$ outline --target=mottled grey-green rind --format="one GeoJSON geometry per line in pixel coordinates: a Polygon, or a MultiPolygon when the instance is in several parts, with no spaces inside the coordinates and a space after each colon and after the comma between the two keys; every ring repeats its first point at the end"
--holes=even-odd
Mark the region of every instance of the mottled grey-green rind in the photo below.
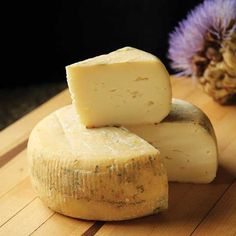
{"type": "Polygon", "coordinates": [[[178,99],[172,98],[172,103],[171,110],[169,114],[161,123],[170,122],[192,122],[201,126],[213,137],[216,139],[215,133],[212,125],[208,117],[207,116],[201,109],[194,105],[188,102],[178,99]]]}

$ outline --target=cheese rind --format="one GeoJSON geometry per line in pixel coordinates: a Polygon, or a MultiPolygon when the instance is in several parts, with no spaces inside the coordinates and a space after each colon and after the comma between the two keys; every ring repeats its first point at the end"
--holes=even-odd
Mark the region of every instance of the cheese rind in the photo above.
{"type": "Polygon", "coordinates": [[[165,67],[158,58],[146,52],[130,47],[126,47],[105,55],[100,56],[70,65],[66,67],[68,84],[72,99],[77,112],[80,116],[81,122],[87,127],[97,127],[117,125],[149,124],[151,123],[160,122],[163,118],[167,116],[170,110],[171,98],[171,89],[169,75],[165,67]]]}
{"type": "Polygon", "coordinates": [[[218,156],[216,137],[210,121],[204,113],[197,107],[185,101],[177,99],[172,99],[172,106],[170,114],[159,124],[136,126],[132,126],[126,127],[132,132],[138,135],[160,150],[162,160],[167,170],[168,176],[168,180],[171,181],[197,183],[209,183],[215,178],[217,169],[217,154],[218,156]]]}
{"type": "Polygon", "coordinates": [[[81,123],[73,107],[70,105],[59,110],[53,113],[40,122],[34,129],[30,136],[28,146],[28,154],[31,176],[33,185],[40,198],[52,209],[60,213],[73,217],[92,220],[121,220],[139,217],[157,212],[167,208],[168,203],[168,194],[167,177],[165,169],[160,161],[159,155],[159,151],[142,139],[122,128],[108,127],[104,128],[86,129],[81,123]]]}

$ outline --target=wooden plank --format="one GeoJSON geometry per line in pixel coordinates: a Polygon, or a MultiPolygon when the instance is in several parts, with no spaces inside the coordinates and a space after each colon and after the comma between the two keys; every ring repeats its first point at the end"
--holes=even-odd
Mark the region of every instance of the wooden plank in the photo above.
{"type": "Polygon", "coordinates": [[[174,98],[178,98],[180,99],[190,95],[197,89],[197,87],[194,81],[190,79],[188,79],[181,77],[177,78],[171,77],[172,91],[172,95],[174,98]]]}
{"type": "Polygon", "coordinates": [[[9,191],[9,190],[22,181],[28,176],[28,165],[26,155],[26,150],[24,150],[0,169],[0,197],[9,191]]]}
{"type": "Polygon", "coordinates": [[[230,143],[236,139],[236,109],[234,110],[233,110],[229,113],[226,114],[222,119],[222,120],[215,124],[215,130],[218,142],[219,149],[222,150],[230,143]],[[231,122],[235,120],[235,122],[231,122]]]}
{"type": "Polygon", "coordinates": [[[15,215],[25,207],[36,198],[36,195],[32,188],[29,177],[28,177],[20,183],[15,187],[3,196],[0,199],[0,227],[15,215]]]}
{"type": "Polygon", "coordinates": [[[64,236],[73,234],[76,235],[80,235],[90,228],[94,223],[93,221],[87,221],[79,220],[67,217],[64,216],[56,213],[50,218],[41,226],[32,233],[32,235],[36,236],[36,235],[40,236],[41,235],[49,235],[64,236]]]}
{"type": "Polygon", "coordinates": [[[55,110],[63,106],[71,103],[71,101],[68,90],[64,90],[64,91],[60,93],[39,107],[20,119],[16,122],[0,132],[0,139],[1,143],[0,150],[0,167],[10,159],[26,147],[27,140],[30,133],[33,127],[44,117],[55,110]]]}
{"type": "MultiPolygon", "coordinates": [[[[11,218],[15,218],[18,214],[22,214],[20,211],[26,207],[31,207],[31,204],[35,204],[33,200],[36,198],[36,195],[32,188],[28,175],[27,164],[26,152],[25,150],[1,168],[0,175],[0,192],[2,196],[0,199],[0,226],[7,224],[9,224],[5,222],[11,221],[11,218]]],[[[44,224],[40,227],[36,224],[40,228],[34,232],[39,235],[46,230],[46,232],[58,232],[58,230],[65,233],[74,231],[79,234],[85,232],[88,228],[92,226],[94,222],[90,222],[75,220],[74,219],[56,214],[55,217],[49,218],[49,221],[44,224]]],[[[34,209],[36,211],[41,211],[47,207],[39,205],[39,207],[34,209]]],[[[37,228],[33,228],[34,231],[37,228]]],[[[1,236],[1,229],[0,234],[1,236]]]]}
{"type": "Polygon", "coordinates": [[[107,223],[100,229],[96,235],[108,236],[109,235],[119,236],[120,235],[124,236],[155,235],[178,235],[190,235],[193,230],[201,220],[221,197],[224,192],[233,181],[233,177],[221,170],[218,174],[217,178],[213,183],[204,185],[205,184],[182,184],[172,183],[169,187],[169,210],[160,214],[139,219],[121,222],[113,222],[107,223]]]}
{"type": "Polygon", "coordinates": [[[194,232],[192,235],[195,236],[207,235],[222,236],[235,236],[236,234],[236,183],[235,181],[229,189],[228,189],[224,195],[210,213],[200,225],[194,232]]]}
{"type": "Polygon", "coordinates": [[[220,152],[221,160],[221,166],[222,166],[235,176],[236,176],[236,157],[235,159],[236,153],[236,137],[224,150],[220,152]]]}
{"type": "MultiPolygon", "coordinates": [[[[30,207],[31,202],[37,197],[31,186],[29,176],[24,181],[20,183],[6,194],[0,198],[0,227],[12,218],[22,212],[20,211],[29,205],[30,207]]],[[[34,230],[33,234],[40,235],[46,235],[43,233],[47,232],[49,236],[53,234],[58,235],[67,235],[72,233],[81,234],[91,227],[95,223],[92,221],[86,221],[78,220],[57,214],[56,214],[51,217],[44,223],[34,230]]],[[[46,208],[46,206],[41,206],[40,204],[40,208],[34,210],[41,211],[43,207],[46,208]]]]}
{"type": "Polygon", "coordinates": [[[11,147],[13,148],[8,150],[10,151],[8,151],[1,156],[0,157],[0,168],[10,160],[13,158],[19,153],[26,148],[28,140],[28,136],[26,139],[22,140],[19,139],[19,143],[14,147],[11,147]]]}
{"type": "MultiPolygon", "coordinates": [[[[103,221],[96,221],[96,223],[92,225],[89,229],[82,234],[82,236],[92,236],[96,234],[96,232],[106,223],[103,221]]],[[[78,235],[76,231],[75,231],[70,235],[76,236],[78,235]]]]}
{"type": "Polygon", "coordinates": [[[234,120],[236,116],[236,109],[235,112],[228,113],[226,116],[224,116],[222,120],[215,125],[215,130],[217,138],[219,151],[219,158],[218,158],[220,166],[224,167],[227,170],[236,176],[236,157],[235,159],[236,153],[236,132],[233,131],[236,130],[236,122],[232,122],[233,118],[234,120]]]}
{"type": "MultiPolygon", "coordinates": [[[[186,100],[199,106],[203,105],[204,104],[214,104],[214,103],[211,97],[210,97],[205,93],[203,92],[201,88],[197,87],[191,92],[191,93],[186,96],[186,100]]],[[[190,89],[187,87],[191,87],[191,86],[190,82],[189,85],[185,86],[186,88],[184,89],[190,89]]],[[[182,88],[183,90],[183,86],[180,85],[182,88]]]]}
{"type": "Polygon", "coordinates": [[[0,236],[3,235],[3,236],[8,235],[15,235],[19,236],[23,235],[23,236],[31,234],[32,232],[42,224],[50,217],[54,214],[50,209],[46,208],[38,198],[36,198],[32,203],[28,205],[23,209],[16,215],[4,224],[0,229],[0,236]]]}

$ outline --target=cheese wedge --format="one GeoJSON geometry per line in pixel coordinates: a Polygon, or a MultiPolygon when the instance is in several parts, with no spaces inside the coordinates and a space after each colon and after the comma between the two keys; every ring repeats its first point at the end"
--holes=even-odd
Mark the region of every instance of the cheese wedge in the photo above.
{"type": "Polygon", "coordinates": [[[158,58],[146,52],[130,47],[126,47],[113,52],[67,66],[66,68],[68,84],[72,99],[77,112],[80,116],[81,122],[87,127],[97,127],[117,125],[151,124],[160,122],[163,118],[167,116],[170,110],[171,100],[171,91],[169,75],[165,67],[158,58]]]}
{"type": "Polygon", "coordinates": [[[159,124],[134,126],[127,127],[131,132],[135,133],[146,140],[151,144],[160,150],[162,160],[167,170],[168,176],[168,180],[171,181],[195,183],[209,183],[215,178],[217,169],[217,148],[216,137],[211,123],[205,114],[197,107],[187,102],[173,98],[172,103],[171,113],[159,124]]]}
{"type": "Polygon", "coordinates": [[[134,218],[155,213],[167,208],[168,200],[168,188],[167,175],[164,167],[160,162],[159,151],[142,139],[123,128],[109,127],[104,128],[86,129],[81,123],[72,105],[70,105],[59,110],[53,113],[40,122],[33,130],[30,136],[28,146],[28,156],[32,181],[34,187],[39,196],[46,205],[55,211],[73,217],[91,220],[121,220],[134,218]]]}

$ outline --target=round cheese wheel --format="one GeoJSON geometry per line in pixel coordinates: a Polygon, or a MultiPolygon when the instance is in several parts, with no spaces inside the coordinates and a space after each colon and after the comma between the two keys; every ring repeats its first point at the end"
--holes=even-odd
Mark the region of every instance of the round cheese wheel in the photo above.
{"type": "Polygon", "coordinates": [[[28,144],[28,156],[30,167],[30,172],[33,186],[41,199],[47,206],[57,212],[73,217],[92,220],[121,220],[135,218],[154,213],[167,208],[168,196],[168,192],[167,177],[165,169],[160,161],[159,151],[142,139],[123,128],[109,127],[89,129],[85,128],[81,123],[79,117],[71,104],[54,112],[40,122],[33,130],[30,136],[28,144]]]}

